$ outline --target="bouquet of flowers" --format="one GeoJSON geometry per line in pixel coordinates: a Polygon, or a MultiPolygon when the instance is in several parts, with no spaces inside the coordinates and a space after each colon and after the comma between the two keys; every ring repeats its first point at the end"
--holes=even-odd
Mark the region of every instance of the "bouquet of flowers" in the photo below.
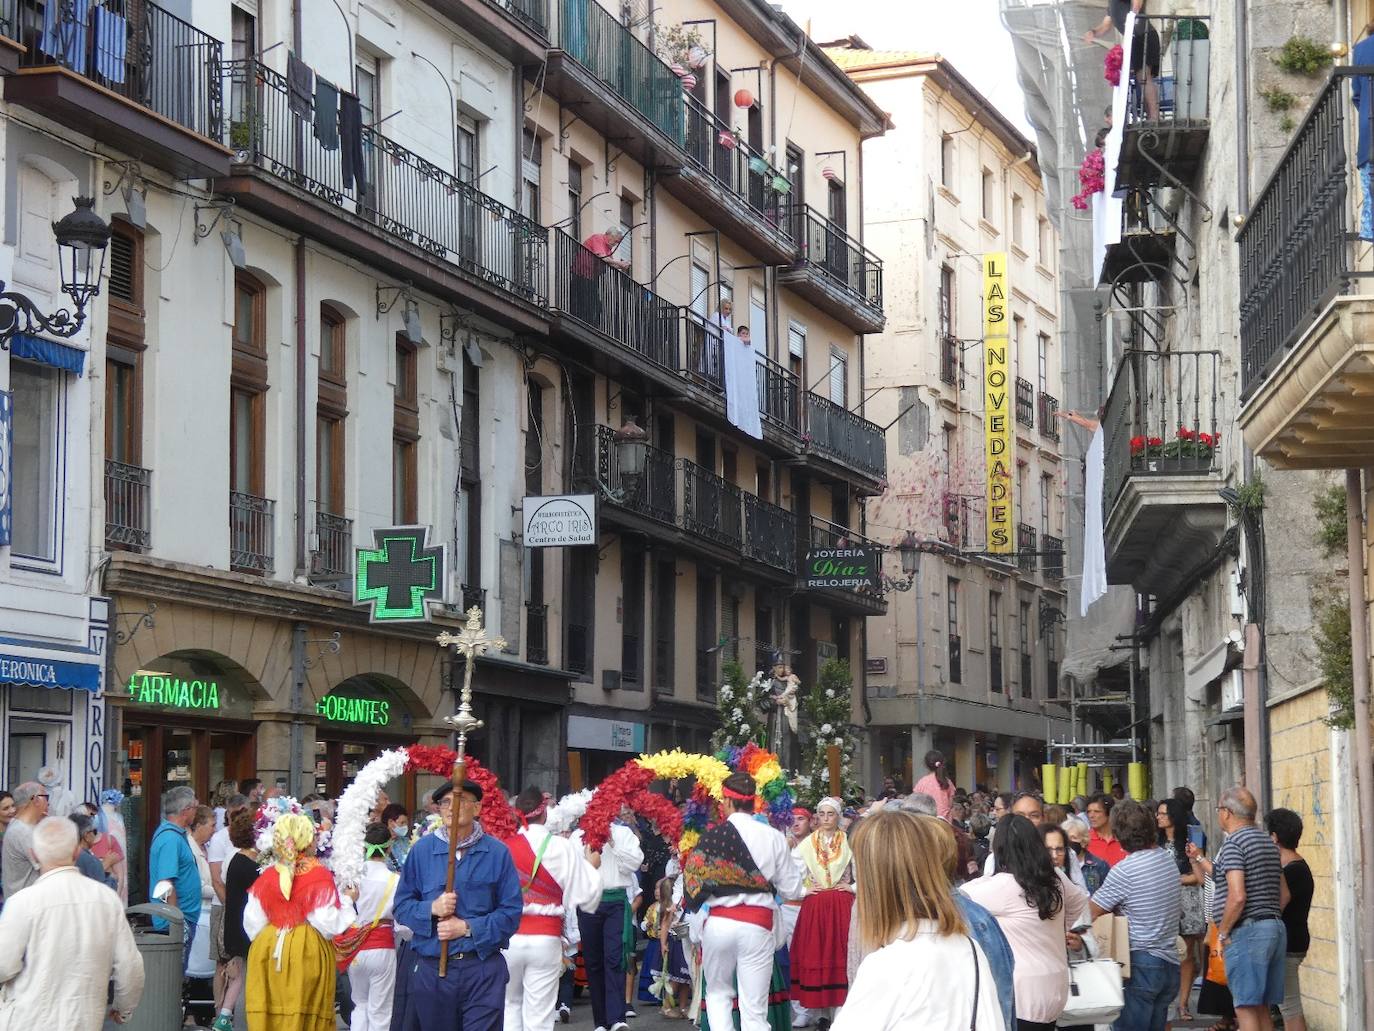
{"type": "Polygon", "coordinates": [[[1105,160],[1103,152],[1100,148],[1095,148],[1086,154],[1077,173],[1083,189],[1070,199],[1076,210],[1088,210],[1091,196],[1105,189],[1105,160]]]}
{"type": "Polygon", "coordinates": [[[1104,62],[1104,77],[1114,88],[1120,84],[1124,58],[1124,51],[1122,45],[1116,44],[1106,54],[1104,62]]]}

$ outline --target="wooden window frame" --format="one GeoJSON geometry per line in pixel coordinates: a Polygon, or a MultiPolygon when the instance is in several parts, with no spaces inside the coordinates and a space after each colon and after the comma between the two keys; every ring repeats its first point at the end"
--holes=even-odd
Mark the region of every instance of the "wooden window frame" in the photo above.
{"type": "Polygon", "coordinates": [[[135,348],[107,339],[106,352],[105,424],[105,454],[107,458],[121,450],[113,446],[117,435],[123,436],[125,458],[120,460],[132,466],[140,466],[142,459],[142,371],[143,347],[135,348]],[[132,370],[127,401],[128,413],[128,425],[121,428],[115,427],[112,420],[113,406],[109,403],[116,380],[108,369],[112,364],[132,370]]]}
{"type": "Polygon", "coordinates": [[[317,409],[316,433],[316,503],[319,511],[342,518],[346,506],[344,436],[344,417],[322,406],[317,409]],[[323,496],[320,474],[323,465],[321,445],[326,433],[331,437],[330,458],[330,497],[323,496]]]}
{"type": "Polygon", "coordinates": [[[322,397],[325,384],[346,388],[347,378],[346,349],[346,320],[337,310],[327,305],[320,305],[320,358],[318,370],[322,397]],[[324,360],[326,352],[330,355],[332,368],[327,368],[324,360]]]}
{"type": "Polygon", "coordinates": [[[265,400],[269,388],[268,377],[265,312],[266,287],[248,272],[238,272],[235,276],[235,296],[234,300],[235,326],[232,332],[232,359],[230,383],[231,403],[230,466],[232,483],[232,472],[237,463],[236,436],[232,431],[234,415],[233,393],[244,393],[252,396],[250,436],[252,449],[249,468],[250,493],[261,498],[265,492],[265,400]],[[238,332],[237,321],[240,290],[252,294],[252,324],[248,344],[244,347],[238,332]]]}

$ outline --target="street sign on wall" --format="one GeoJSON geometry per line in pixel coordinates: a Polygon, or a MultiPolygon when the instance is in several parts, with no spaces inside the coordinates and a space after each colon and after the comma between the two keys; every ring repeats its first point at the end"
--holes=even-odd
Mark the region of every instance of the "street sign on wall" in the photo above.
{"type": "Polygon", "coordinates": [[[554,547],[592,545],[597,544],[595,495],[572,495],[568,496],[527,496],[523,500],[524,543],[526,547],[554,547]]]}
{"type": "Polygon", "coordinates": [[[403,526],[374,530],[375,548],[359,547],[355,548],[354,605],[371,605],[371,622],[429,621],[429,605],[442,602],[447,569],[445,545],[427,546],[428,526],[403,526]]]}
{"type": "Polygon", "coordinates": [[[876,548],[832,548],[807,551],[803,570],[804,586],[809,589],[839,588],[852,590],[865,587],[880,589],[880,550],[876,548]]]}

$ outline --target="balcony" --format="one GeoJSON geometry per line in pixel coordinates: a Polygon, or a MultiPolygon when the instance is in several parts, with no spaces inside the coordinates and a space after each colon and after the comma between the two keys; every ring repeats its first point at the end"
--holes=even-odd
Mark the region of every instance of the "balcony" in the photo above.
{"type": "Polygon", "coordinates": [[[839,479],[859,481],[855,484],[860,490],[874,494],[881,493],[881,483],[886,477],[885,437],[883,428],[830,400],[808,391],[805,398],[806,418],[804,441],[808,456],[822,461],[825,465],[839,467],[839,479]]]}
{"type": "Polygon", "coordinates": [[[760,153],[690,94],[684,94],[686,125],[685,141],[687,161],[677,174],[664,177],[664,186],[711,225],[722,229],[770,264],[790,264],[797,259],[798,245],[791,235],[791,222],[785,215],[791,182],[760,153]]]}
{"type": "Polygon", "coordinates": [[[525,628],[526,658],[531,664],[544,665],[549,664],[548,635],[548,608],[546,604],[535,605],[527,602],[525,628]]]}
{"type": "Polygon", "coordinates": [[[738,487],[693,462],[647,445],[644,478],[631,490],[621,480],[615,453],[614,432],[609,426],[597,426],[598,472],[605,520],[717,562],[756,563],[754,574],[780,583],[791,583],[797,568],[795,552],[796,526],[794,514],[738,487]]]}
{"type": "Polygon", "coordinates": [[[541,64],[547,57],[549,29],[549,0],[426,0],[427,5],[455,23],[516,65],[541,64]]]}
{"type": "MultiPolygon", "coordinates": [[[[7,21],[18,26],[15,38],[25,49],[18,59],[18,72],[5,80],[5,98],[99,141],[103,145],[182,178],[217,177],[229,172],[231,152],[221,145],[222,44],[149,0],[115,0],[103,5],[50,0],[10,6],[7,21]]],[[[0,46],[7,56],[12,48],[0,46]]]]}
{"type": "Polygon", "coordinates": [[[106,546],[112,550],[148,551],[151,544],[150,520],[151,510],[151,471],[139,467],[106,459],[105,463],[104,494],[106,527],[105,532],[106,546]]]}
{"type": "Polygon", "coordinates": [[[1361,123],[1350,93],[1357,74],[1374,75],[1374,67],[1335,71],[1303,120],[1240,231],[1242,399],[1239,421],[1247,445],[1277,468],[1357,468],[1374,464],[1374,373],[1374,263],[1359,211],[1363,194],[1357,158],[1348,145],[1356,135],[1367,138],[1374,125],[1361,123]]]}
{"type": "MultiPolygon", "coordinates": [[[[803,559],[806,552],[821,549],[852,548],[874,549],[881,554],[882,545],[848,528],[813,515],[808,525],[799,526],[798,552],[803,559]]],[[[818,589],[801,587],[804,593],[814,596],[818,602],[852,615],[884,615],[888,607],[882,592],[869,589],[824,588],[818,589]]]]}
{"type": "Polygon", "coordinates": [[[945,335],[940,338],[940,377],[942,382],[950,386],[961,387],[963,378],[962,373],[962,357],[960,340],[952,335],[945,335]]]}
{"type": "Polygon", "coordinates": [[[1141,89],[1123,72],[1123,87],[1128,89],[1126,116],[1118,168],[1118,183],[1128,186],[1191,183],[1196,176],[1209,135],[1208,92],[1209,79],[1210,19],[1205,17],[1137,16],[1145,25],[1144,33],[1160,40],[1161,72],[1158,84],[1159,106],[1157,116],[1151,112],[1141,89]]]}
{"type": "Polygon", "coordinates": [[[234,571],[260,575],[270,574],[274,568],[274,516],[275,502],[245,492],[231,491],[229,499],[230,549],[230,566],[234,571]]]}
{"type": "Polygon", "coordinates": [[[793,205],[784,210],[791,223],[791,235],[800,245],[800,258],[791,268],[779,270],[779,281],[857,333],[880,333],[885,325],[882,294],[882,262],[844,230],[807,205],[793,205]]]}
{"type": "Polygon", "coordinates": [[[757,356],[757,368],[759,405],[765,426],[775,428],[791,436],[801,436],[800,381],[795,373],[763,354],[757,356]]]}
{"type": "Polygon", "coordinates": [[[1096,240],[1094,246],[1101,245],[1103,257],[1099,278],[1100,285],[1113,286],[1166,281],[1170,278],[1185,279],[1188,271],[1187,263],[1179,256],[1177,243],[1180,236],[1191,248],[1192,242],[1179,226],[1176,215],[1164,202],[1161,188],[1136,188],[1129,191],[1121,205],[1121,228],[1114,241],[1096,240]]]}
{"type": "Polygon", "coordinates": [[[20,35],[19,27],[18,0],[0,0],[0,77],[14,74],[18,69],[21,57],[25,49],[19,41],[20,35]]]}
{"type": "Polygon", "coordinates": [[[1105,449],[1104,506],[1108,582],[1131,585],[1139,592],[1167,597],[1180,587],[1220,541],[1226,525],[1225,507],[1217,492],[1221,484],[1217,454],[1217,400],[1221,355],[1214,351],[1168,353],[1128,351],[1122,357],[1108,399],[1103,425],[1105,449]]]}
{"type": "Polygon", "coordinates": [[[1059,404],[1058,399],[1042,391],[1038,395],[1038,415],[1041,437],[1056,443],[1060,442],[1059,420],[1057,414],[1059,410],[1059,404]]]}
{"type": "Polygon", "coordinates": [[[402,281],[433,292],[513,328],[542,332],[546,327],[548,233],[541,226],[370,127],[363,127],[363,185],[343,178],[342,147],[327,151],[303,122],[289,111],[286,78],[254,60],[229,63],[232,102],[227,136],[235,150],[233,174],[217,183],[218,190],[272,221],[351,254],[366,254],[369,263],[402,281]]]}
{"type": "Polygon", "coordinates": [[[1034,429],[1035,423],[1034,386],[1028,381],[1018,377],[1015,381],[1015,417],[1017,423],[1030,429],[1034,429]]]}
{"type": "Polygon", "coordinates": [[[1029,524],[1019,523],[1017,527],[1017,566],[1023,573],[1032,574],[1036,571],[1038,555],[1037,550],[1037,530],[1029,524]]]}
{"type": "Polygon", "coordinates": [[[1059,581],[1064,578],[1064,544],[1063,540],[1045,533],[1041,538],[1041,553],[1043,557],[1043,570],[1045,578],[1049,580],[1059,581]]]}
{"type": "Polygon", "coordinates": [[[678,170],[685,162],[684,90],[678,77],[625,26],[595,0],[558,0],[557,48],[548,53],[547,88],[567,108],[645,167],[678,170]]]}
{"type": "Polygon", "coordinates": [[[554,255],[551,306],[556,313],[553,329],[562,336],[592,349],[591,362],[614,380],[629,378],[651,382],[661,390],[676,394],[684,390],[678,370],[681,366],[681,309],[663,299],[626,273],[616,269],[561,230],[552,231],[554,255]]]}
{"type": "Polygon", "coordinates": [[[353,576],[353,561],[352,520],[321,511],[316,514],[316,532],[318,539],[316,566],[316,578],[326,580],[347,580],[353,576]]]}

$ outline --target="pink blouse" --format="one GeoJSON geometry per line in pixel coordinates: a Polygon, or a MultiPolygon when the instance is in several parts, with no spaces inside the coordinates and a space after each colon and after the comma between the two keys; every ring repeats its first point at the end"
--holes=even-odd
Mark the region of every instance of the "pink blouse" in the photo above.
{"type": "Polygon", "coordinates": [[[914,786],[914,792],[929,794],[936,802],[937,815],[942,819],[948,820],[952,801],[957,789],[952,777],[948,779],[948,784],[947,788],[941,788],[935,773],[931,772],[920,779],[914,786]]]}

